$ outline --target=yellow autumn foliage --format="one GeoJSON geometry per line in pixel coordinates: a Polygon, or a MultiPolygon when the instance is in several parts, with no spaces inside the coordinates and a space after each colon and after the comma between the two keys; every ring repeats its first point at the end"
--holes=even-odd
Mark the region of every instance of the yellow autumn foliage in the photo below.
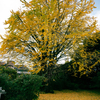
{"type": "Polygon", "coordinates": [[[82,76],[84,74],[88,75],[94,72],[98,71],[100,64],[100,32],[96,32],[98,33],[94,33],[89,36],[88,36],[83,40],[83,44],[79,45],[77,49],[73,51],[75,52],[70,56],[72,56],[72,60],[74,61],[73,69],[77,68],[75,69],[78,69],[73,72],[77,71],[76,72],[75,74],[78,72],[82,73],[79,75],[82,76]]]}
{"type": "Polygon", "coordinates": [[[36,67],[36,72],[38,72],[42,69],[44,69],[44,72],[48,72],[46,71],[48,70],[52,71],[53,68],[57,62],[67,50],[71,50],[69,49],[75,46],[73,45],[81,40],[81,39],[97,30],[96,25],[96,21],[94,17],[87,16],[92,12],[93,8],[95,8],[93,0],[44,0],[30,0],[30,3],[25,0],[21,0],[25,8],[24,10],[19,10],[15,12],[12,9],[11,14],[11,16],[4,23],[9,25],[7,29],[7,36],[5,33],[5,38],[2,38],[3,40],[1,44],[0,53],[1,54],[6,54],[10,55],[9,52],[13,54],[11,55],[14,59],[18,59],[20,55],[23,55],[24,61],[30,63],[34,64],[33,65],[34,71],[36,67]],[[60,55],[59,57],[57,56],[60,55]]]}

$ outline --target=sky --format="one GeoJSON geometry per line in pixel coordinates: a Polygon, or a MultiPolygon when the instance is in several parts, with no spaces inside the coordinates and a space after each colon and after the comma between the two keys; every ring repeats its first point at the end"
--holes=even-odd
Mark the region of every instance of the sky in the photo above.
{"type": "Polygon", "coordinates": [[[100,25],[100,0],[94,0],[95,2],[95,6],[98,8],[95,8],[91,14],[93,16],[97,17],[98,24],[100,25]]]}
{"type": "MultiPolygon", "coordinates": [[[[5,20],[7,20],[10,16],[11,15],[10,11],[12,10],[16,11],[22,7],[22,2],[21,4],[20,0],[0,0],[0,33],[3,37],[4,34],[6,34],[5,28],[8,26],[4,25],[5,20]]],[[[97,17],[98,23],[100,26],[100,0],[93,0],[95,1],[95,5],[97,8],[96,7],[90,15],[93,16],[97,17]]],[[[28,1],[32,1],[30,0],[25,0],[28,1]]]]}

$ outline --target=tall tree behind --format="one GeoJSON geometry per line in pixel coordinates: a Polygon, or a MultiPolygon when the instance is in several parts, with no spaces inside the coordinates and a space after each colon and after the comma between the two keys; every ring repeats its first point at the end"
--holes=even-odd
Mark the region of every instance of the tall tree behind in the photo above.
{"type": "Polygon", "coordinates": [[[19,10],[15,12],[12,9],[11,14],[11,15],[6,22],[4,23],[9,25],[7,29],[7,33],[5,34],[5,38],[2,37],[3,40],[1,44],[0,53],[4,56],[5,54],[10,55],[11,58],[18,60],[23,60],[22,58],[29,63],[31,63],[34,65],[31,67],[35,67],[33,71],[37,73],[41,70],[43,70],[43,73],[46,73],[51,76],[53,68],[59,59],[65,55],[67,51],[71,49],[74,45],[77,42],[82,39],[82,37],[89,35],[89,33],[91,33],[96,30],[96,22],[93,17],[88,16],[86,15],[91,13],[94,7],[94,1],[92,0],[31,0],[30,2],[26,2],[26,0],[21,0],[25,8],[25,10],[19,10]]]}
{"type": "Polygon", "coordinates": [[[73,68],[75,73],[73,74],[77,75],[77,73],[80,73],[80,76],[85,75],[91,75],[99,70],[100,66],[99,68],[100,64],[100,32],[95,32],[97,33],[94,33],[87,37],[83,40],[83,46],[82,44],[78,47],[79,48],[75,50],[74,53],[73,52],[71,56],[74,62],[73,64],[73,68]]]}

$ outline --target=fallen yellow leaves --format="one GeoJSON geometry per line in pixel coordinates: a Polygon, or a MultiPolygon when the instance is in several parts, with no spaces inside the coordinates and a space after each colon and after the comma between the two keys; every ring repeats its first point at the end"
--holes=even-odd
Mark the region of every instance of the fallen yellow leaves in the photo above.
{"type": "Polygon", "coordinates": [[[100,100],[100,95],[98,95],[98,94],[87,91],[74,91],[70,90],[67,90],[63,91],[55,91],[55,93],[54,94],[50,93],[44,94],[40,94],[39,99],[37,100],[100,100]]]}

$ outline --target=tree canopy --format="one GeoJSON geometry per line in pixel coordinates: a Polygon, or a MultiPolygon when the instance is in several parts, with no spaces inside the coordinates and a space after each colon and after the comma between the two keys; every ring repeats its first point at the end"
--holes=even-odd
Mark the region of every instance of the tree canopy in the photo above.
{"type": "Polygon", "coordinates": [[[95,8],[94,4],[95,4],[93,0],[30,0],[32,1],[28,2],[25,0],[21,0],[24,6],[24,11],[23,9],[19,9],[19,10],[15,12],[12,10],[11,12],[11,16],[5,22],[6,26],[8,24],[7,32],[5,35],[5,37],[1,37],[3,41],[1,43],[0,53],[4,56],[4,55],[8,56],[8,54],[11,59],[20,60],[33,64],[32,66],[36,72],[38,72],[42,69],[45,74],[46,71],[49,75],[53,68],[60,58],[66,56],[66,52],[70,50],[75,45],[73,44],[80,42],[78,41],[85,37],[89,35],[95,31],[96,31],[96,21],[94,17],[91,17],[87,14],[90,14],[93,10],[93,8],[95,8]]]}

